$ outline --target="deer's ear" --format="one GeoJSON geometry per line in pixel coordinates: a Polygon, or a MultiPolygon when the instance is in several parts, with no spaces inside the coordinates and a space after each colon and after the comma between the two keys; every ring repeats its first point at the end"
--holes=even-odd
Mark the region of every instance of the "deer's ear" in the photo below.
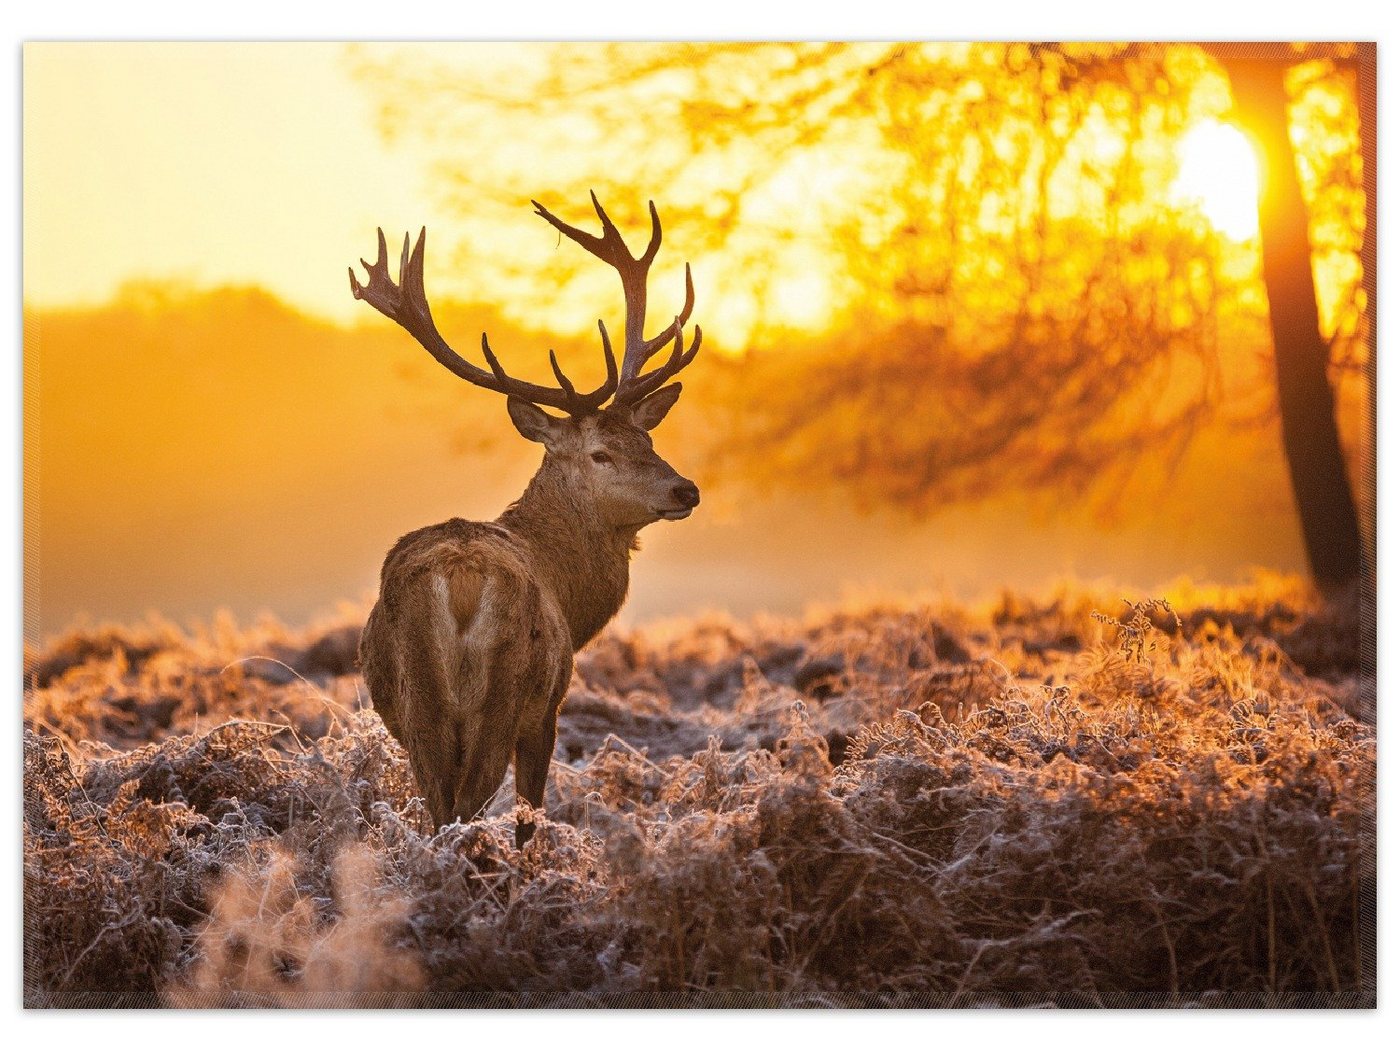
{"type": "Polygon", "coordinates": [[[663,420],[678,398],[682,389],[682,384],[678,382],[663,387],[653,392],[631,409],[631,418],[633,423],[644,430],[651,430],[663,420]]]}
{"type": "Polygon", "coordinates": [[[537,406],[512,394],[507,401],[508,412],[518,432],[526,439],[542,443],[548,447],[552,445],[557,437],[563,420],[550,415],[537,406]]]}

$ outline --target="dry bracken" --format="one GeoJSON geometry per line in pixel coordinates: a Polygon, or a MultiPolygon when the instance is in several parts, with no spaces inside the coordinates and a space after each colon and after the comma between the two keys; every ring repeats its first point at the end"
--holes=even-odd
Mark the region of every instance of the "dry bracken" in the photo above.
{"type": "Polygon", "coordinates": [[[895,603],[748,626],[710,617],[682,629],[607,632],[583,653],[562,715],[550,789],[534,840],[515,849],[516,802],[503,790],[480,821],[434,830],[400,748],[371,710],[352,665],[353,626],[332,624],[299,634],[267,624],[186,634],[165,626],[88,632],[26,655],[24,764],[25,1002],[31,1006],[1176,1006],[1365,1006],[1375,1004],[1375,681],[1359,650],[1356,610],[1318,605],[1285,580],[1246,588],[1168,594],[1179,621],[1145,605],[1121,619],[1122,595],[1071,590],[1045,601],[1010,595],[986,610],[895,603]]]}

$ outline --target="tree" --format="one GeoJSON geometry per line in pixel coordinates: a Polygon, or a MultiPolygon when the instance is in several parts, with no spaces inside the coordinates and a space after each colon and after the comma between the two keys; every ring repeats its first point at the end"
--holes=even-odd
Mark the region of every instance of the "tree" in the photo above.
{"type": "MultiPolygon", "coordinates": [[[[1260,196],[1260,231],[1263,281],[1267,290],[1283,439],[1313,578],[1324,589],[1343,588],[1362,578],[1366,568],[1359,519],[1348,478],[1338,428],[1332,383],[1328,375],[1332,349],[1321,334],[1309,236],[1309,216],[1300,185],[1289,125],[1289,100],[1285,77],[1300,55],[1283,45],[1215,45],[1210,50],[1229,74],[1238,117],[1253,134],[1264,156],[1267,174],[1260,196]]],[[[1366,227],[1374,253],[1374,175],[1367,198],[1366,227]]],[[[1374,294],[1368,287],[1366,297],[1368,318],[1373,316],[1374,294]]],[[[1365,270],[1374,281],[1374,254],[1365,270]]],[[[1372,370],[1375,356],[1373,351],[1366,356],[1372,370]]]]}
{"type": "MultiPolygon", "coordinates": [[[[801,45],[570,45],[555,50],[541,72],[489,85],[459,68],[365,62],[386,131],[439,135],[474,155],[443,183],[482,222],[491,202],[517,207],[518,187],[539,185],[540,152],[516,147],[500,158],[468,141],[473,129],[510,114],[513,139],[550,146],[547,182],[561,198],[594,186],[639,221],[644,204],[632,187],[656,185],[671,230],[685,229],[704,302],[756,303],[729,342],[748,344],[747,390],[770,392],[735,416],[731,452],[760,447],[762,464],[778,478],[837,480],[866,500],[898,503],[916,512],[1012,486],[1108,487],[1135,469],[1144,450],[1183,450],[1201,423],[1224,407],[1222,365],[1265,319],[1247,307],[1251,277],[1223,264],[1230,246],[1168,198],[1175,164],[1170,145],[1192,122],[1225,109],[1224,83],[1207,52],[1193,45],[801,45]],[[799,339],[790,302],[807,303],[828,333],[799,339]],[[722,275],[705,289],[706,270],[722,275]]],[[[1279,352],[1279,400],[1296,488],[1310,559],[1320,585],[1338,585],[1360,565],[1344,538],[1356,515],[1345,480],[1315,306],[1271,313],[1279,352]]],[[[1265,289],[1286,270],[1294,303],[1311,284],[1305,215],[1285,254],[1265,258],[1265,289]]]]}

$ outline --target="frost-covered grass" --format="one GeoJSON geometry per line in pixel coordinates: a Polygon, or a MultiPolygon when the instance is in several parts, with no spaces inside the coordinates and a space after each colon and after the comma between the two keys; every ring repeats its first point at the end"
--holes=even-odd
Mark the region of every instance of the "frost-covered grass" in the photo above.
{"type": "Polygon", "coordinates": [[[28,1005],[953,1006],[1374,1005],[1376,679],[1361,657],[1356,609],[1322,606],[1287,580],[1231,590],[1177,587],[1164,605],[1077,589],[1040,601],[1010,594],[988,609],[903,604],[834,610],[800,621],[733,623],[719,619],[606,635],[582,654],[564,712],[544,820],[524,852],[513,849],[514,804],[507,781],[484,821],[430,828],[402,752],[373,713],[354,668],[355,619],[298,632],[267,622],[243,629],[225,620],[192,635],[161,624],[81,632],[25,655],[25,997],[28,1005]]]}

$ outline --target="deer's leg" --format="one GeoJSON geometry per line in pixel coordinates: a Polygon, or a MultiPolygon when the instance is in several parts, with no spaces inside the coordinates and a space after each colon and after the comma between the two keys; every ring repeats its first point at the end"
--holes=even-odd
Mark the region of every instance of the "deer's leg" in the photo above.
{"type": "MultiPolygon", "coordinates": [[[[556,710],[552,704],[541,725],[532,726],[518,738],[515,750],[516,792],[535,808],[542,808],[546,784],[556,740],[557,730],[556,710]]],[[[516,844],[519,849],[531,838],[535,830],[533,821],[516,824],[516,844]]]]}
{"type": "Polygon", "coordinates": [[[439,762],[430,765],[412,755],[409,761],[419,790],[423,796],[435,828],[452,822],[453,818],[452,791],[453,773],[449,764],[439,762]]]}
{"type": "Polygon", "coordinates": [[[509,731],[501,732],[497,729],[497,733],[480,735],[464,749],[464,759],[458,771],[453,808],[453,816],[465,823],[478,817],[500,787],[511,757],[511,741],[509,731]]]}
{"type": "Polygon", "coordinates": [[[406,750],[419,792],[423,795],[435,827],[450,823],[455,817],[454,800],[462,756],[458,735],[430,718],[427,714],[449,709],[453,698],[436,677],[430,664],[432,653],[426,653],[419,669],[406,680],[411,716],[403,721],[395,734],[406,750]]]}

